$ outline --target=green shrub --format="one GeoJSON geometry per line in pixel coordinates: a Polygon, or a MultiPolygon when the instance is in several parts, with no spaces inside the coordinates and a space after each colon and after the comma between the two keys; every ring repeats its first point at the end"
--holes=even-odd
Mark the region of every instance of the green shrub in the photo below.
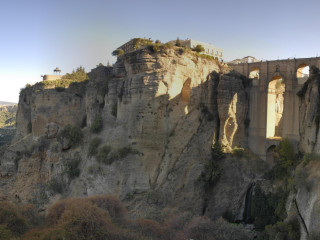
{"type": "Polygon", "coordinates": [[[101,139],[97,138],[93,138],[95,139],[92,139],[89,145],[88,150],[88,155],[91,156],[95,156],[98,152],[98,148],[101,143],[101,139]]]}
{"type": "Polygon", "coordinates": [[[28,224],[27,219],[22,216],[17,207],[17,206],[12,203],[6,202],[1,202],[0,209],[0,226],[2,225],[1,229],[4,233],[5,234],[10,235],[10,231],[15,234],[22,234],[26,232],[28,228],[28,224]],[[6,229],[9,230],[9,231],[6,231],[6,229]]]}
{"type": "Polygon", "coordinates": [[[66,138],[71,146],[75,146],[82,142],[83,136],[83,135],[82,131],[80,127],[68,124],[68,125],[65,126],[63,130],[59,133],[58,138],[60,139],[62,138],[66,138]]]}
{"type": "Polygon", "coordinates": [[[245,156],[245,150],[244,148],[234,147],[233,151],[232,149],[232,154],[237,157],[240,158],[245,156]]]}
{"type": "Polygon", "coordinates": [[[182,46],[181,42],[179,38],[177,38],[175,45],[175,46],[180,47],[182,46]]]}
{"type": "Polygon", "coordinates": [[[179,49],[179,53],[182,54],[184,53],[191,52],[191,49],[189,47],[185,46],[185,47],[179,49]]]}
{"type": "Polygon", "coordinates": [[[320,161],[320,155],[319,155],[315,153],[305,153],[303,157],[303,167],[307,166],[310,161],[320,161]]]}
{"type": "Polygon", "coordinates": [[[98,90],[98,93],[103,96],[105,96],[108,92],[109,89],[108,88],[109,79],[107,79],[107,80],[96,83],[96,86],[98,90]]]}
{"type": "Polygon", "coordinates": [[[131,153],[137,153],[130,147],[124,147],[119,149],[118,150],[118,155],[120,159],[122,159],[129,155],[131,153]]]}
{"type": "Polygon", "coordinates": [[[276,160],[276,163],[272,169],[270,173],[272,179],[287,179],[291,175],[293,170],[297,165],[299,163],[299,159],[297,155],[294,153],[294,149],[288,138],[284,138],[280,143],[279,147],[275,149],[277,153],[278,151],[279,157],[280,158],[276,160]]]}
{"type": "Polygon", "coordinates": [[[204,47],[202,45],[198,44],[199,45],[195,45],[197,46],[193,48],[193,51],[196,51],[198,53],[205,51],[204,47]]]}
{"type": "Polygon", "coordinates": [[[91,131],[94,133],[98,133],[102,130],[103,126],[103,121],[101,116],[99,115],[97,115],[94,120],[91,126],[91,131]]]}
{"type": "Polygon", "coordinates": [[[7,228],[6,225],[1,224],[0,227],[0,240],[5,240],[14,239],[14,233],[7,228]]]}
{"type": "Polygon", "coordinates": [[[258,237],[258,240],[265,240],[282,239],[295,240],[299,240],[300,238],[300,226],[299,221],[297,218],[293,218],[288,221],[284,222],[278,222],[274,225],[267,226],[265,232],[262,236],[258,237]]]}
{"type": "Polygon", "coordinates": [[[211,150],[211,158],[207,160],[205,164],[204,169],[198,179],[205,182],[205,187],[210,187],[214,185],[217,182],[221,175],[221,168],[219,164],[220,161],[225,158],[225,154],[221,145],[219,142],[215,142],[211,150]]]}
{"type": "Polygon", "coordinates": [[[80,170],[79,165],[81,161],[82,160],[78,158],[76,159],[68,160],[65,164],[65,169],[67,174],[70,179],[73,179],[79,176],[80,174],[80,170]]]}
{"type": "Polygon", "coordinates": [[[56,87],[55,90],[59,92],[61,92],[65,91],[65,88],[63,87],[56,87]]]}
{"type": "Polygon", "coordinates": [[[98,152],[97,156],[97,160],[100,162],[107,164],[111,164],[110,159],[109,160],[108,156],[111,151],[111,147],[107,145],[105,145],[101,147],[98,152]]]}
{"type": "MultiPolygon", "coordinates": [[[[72,80],[72,82],[81,82],[85,81],[89,79],[87,74],[82,66],[81,66],[77,68],[75,72],[74,69],[71,74],[68,73],[63,76],[62,78],[64,81],[64,79],[68,80],[72,80]]],[[[62,85],[60,86],[59,85],[59,84],[55,87],[66,87],[62,85]]],[[[60,81],[56,82],[59,83],[59,82],[60,81]]],[[[62,84],[62,81],[61,82],[62,84]]]]}
{"type": "Polygon", "coordinates": [[[256,231],[263,231],[267,225],[273,225],[279,221],[283,221],[287,216],[285,207],[287,198],[290,191],[285,191],[279,187],[275,193],[264,193],[261,188],[260,185],[256,185],[252,201],[252,205],[254,220],[255,218],[254,224],[256,231]]]}
{"type": "Polygon", "coordinates": [[[47,183],[47,188],[50,192],[54,194],[57,193],[62,194],[62,193],[64,189],[64,184],[62,180],[63,179],[59,179],[53,178],[47,183]]]}
{"type": "Polygon", "coordinates": [[[167,42],[167,43],[160,45],[160,50],[164,50],[173,48],[174,46],[172,42],[167,42]]]}
{"type": "Polygon", "coordinates": [[[134,49],[139,49],[140,47],[147,46],[152,43],[152,40],[139,38],[134,38],[133,41],[134,49]]]}
{"type": "Polygon", "coordinates": [[[121,49],[117,49],[113,51],[112,54],[114,56],[120,56],[124,54],[124,50],[121,49]]]}

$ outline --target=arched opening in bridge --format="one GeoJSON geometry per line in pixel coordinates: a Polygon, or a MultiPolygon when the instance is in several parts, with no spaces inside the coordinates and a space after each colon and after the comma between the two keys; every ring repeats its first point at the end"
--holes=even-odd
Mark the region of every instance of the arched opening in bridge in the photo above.
{"type": "Polygon", "coordinates": [[[305,64],[301,64],[297,69],[296,77],[299,78],[308,78],[309,76],[309,66],[305,64]]]}
{"type": "Polygon", "coordinates": [[[281,76],[275,76],[270,82],[268,86],[267,117],[267,129],[266,136],[267,138],[280,137],[282,136],[282,128],[283,128],[282,124],[284,104],[284,98],[285,86],[284,81],[281,76]]]}
{"type": "Polygon", "coordinates": [[[253,68],[252,68],[249,74],[249,78],[254,79],[259,79],[260,73],[260,69],[255,67],[253,68]]]}

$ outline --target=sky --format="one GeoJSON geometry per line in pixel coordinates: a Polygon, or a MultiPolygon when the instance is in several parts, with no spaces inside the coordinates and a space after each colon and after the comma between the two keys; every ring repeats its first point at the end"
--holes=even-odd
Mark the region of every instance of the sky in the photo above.
{"type": "Polygon", "coordinates": [[[185,0],[77,0],[0,0],[0,101],[18,102],[20,89],[28,83],[33,84],[42,80],[41,75],[52,74],[54,68],[59,67],[63,74],[70,72],[80,66],[84,67],[87,72],[100,63],[113,63],[117,60],[110,54],[113,50],[132,38],[137,37],[145,37],[164,42],[171,40],[189,38],[204,42],[210,43],[224,50],[224,60],[228,61],[250,55],[263,60],[311,57],[320,56],[320,33],[319,29],[320,17],[320,0],[306,0],[302,1],[290,0],[199,0],[195,1],[185,0]]]}

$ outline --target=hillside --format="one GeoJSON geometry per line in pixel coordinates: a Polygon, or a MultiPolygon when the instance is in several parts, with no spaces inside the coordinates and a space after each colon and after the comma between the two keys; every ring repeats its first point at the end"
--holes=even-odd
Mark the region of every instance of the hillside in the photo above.
{"type": "MultiPolygon", "coordinates": [[[[74,208],[62,199],[71,198],[96,216],[106,215],[105,209],[111,200],[99,200],[98,208],[90,205],[94,195],[113,195],[120,199],[129,211],[120,218],[131,219],[145,218],[155,220],[150,228],[151,221],[132,222],[124,228],[123,222],[113,228],[134,233],[134,237],[120,238],[128,239],[174,239],[201,238],[187,229],[202,228],[205,233],[202,239],[210,239],[214,236],[222,236],[216,239],[253,239],[254,235],[259,235],[260,239],[285,239],[290,235],[298,239],[310,232],[316,232],[319,217],[317,213],[310,213],[310,205],[304,204],[319,198],[315,185],[310,186],[304,181],[310,165],[318,163],[316,157],[296,155],[291,143],[284,138],[274,152],[274,164],[267,163],[248,150],[248,115],[250,100],[251,80],[233,71],[226,65],[179,47],[165,48],[158,50],[148,47],[119,57],[117,63],[112,67],[99,66],[88,73],[89,79],[84,78],[42,82],[21,91],[17,113],[17,128],[13,141],[1,154],[0,200],[30,203],[50,219],[50,208],[55,202],[59,213],[53,227],[34,235],[45,236],[56,233],[65,236],[70,212],[82,214],[81,208],[74,208]],[[185,227],[172,232],[180,233],[180,238],[174,234],[164,237],[162,232],[170,232],[175,220],[185,227]],[[235,231],[239,233],[239,238],[225,234],[235,231]],[[146,227],[137,233],[132,226],[146,227]],[[147,228],[153,230],[152,235],[144,235],[147,228]],[[242,223],[250,228],[255,230],[245,230],[242,223]],[[157,228],[158,238],[152,236],[157,228]],[[64,213],[64,206],[71,208],[64,213]],[[295,176],[295,171],[302,173],[295,176]],[[282,238],[277,237],[281,231],[282,238]],[[76,197],[87,199],[82,201],[76,197]],[[302,227],[306,225],[307,231],[302,227]]],[[[302,122],[317,132],[316,107],[311,111],[314,118],[310,118],[310,97],[317,98],[317,81],[317,72],[306,85],[301,105],[301,115],[315,125],[302,122]]],[[[308,135],[301,131],[301,142],[309,147],[308,135]]],[[[95,219],[103,226],[108,226],[106,222],[95,219]]],[[[315,146],[314,155],[319,152],[315,146]]],[[[118,223],[113,219],[110,224],[118,223]]],[[[79,75],[84,75],[80,68],[79,75]]]]}
{"type": "Polygon", "coordinates": [[[0,106],[10,106],[18,104],[16,103],[8,102],[4,101],[0,101],[0,106]]]}
{"type": "Polygon", "coordinates": [[[13,137],[15,133],[16,115],[17,109],[17,105],[8,105],[6,106],[0,106],[0,146],[10,142],[13,137]]]}

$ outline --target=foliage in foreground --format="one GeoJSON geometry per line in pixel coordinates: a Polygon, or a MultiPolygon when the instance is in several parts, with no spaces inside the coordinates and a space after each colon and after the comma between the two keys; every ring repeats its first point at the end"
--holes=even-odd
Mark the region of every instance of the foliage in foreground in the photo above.
{"type": "Polygon", "coordinates": [[[44,221],[39,221],[33,207],[19,206],[9,203],[1,204],[0,211],[0,239],[51,240],[66,239],[64,240],[81,239],[138,240],[173,240],[196,239],[207,240],[211,239],[220,240],[242,240],[251,239],[252,235],[245,230],[242,225],[237,225],[231,224],[221,219],[214,222],[205,217],[194,217],[189,213],[182,213],[172,209],[164,209],[161,213],[157,214],[157,221],[149,219],[144,219],[130,220],[127,216],[126,210],[117,197],[105,195],[83,198],[73,198],[60,201],[51,206],[44,221]],[[39,222],[43,222],[42,226],[39,222]]]}

